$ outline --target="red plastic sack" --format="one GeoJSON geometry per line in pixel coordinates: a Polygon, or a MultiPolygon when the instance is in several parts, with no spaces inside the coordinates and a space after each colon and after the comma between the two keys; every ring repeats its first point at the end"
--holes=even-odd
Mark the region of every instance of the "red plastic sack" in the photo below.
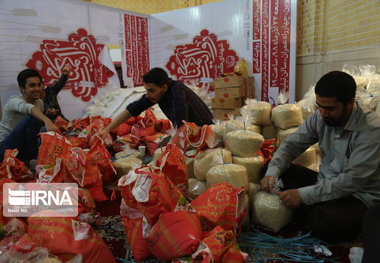
{"type": "Polygon", "coordinates": [[[41,140],[41,144],[39,148],[39,151],[37,159],[37,165],[47,165],[54,166],[57,158],[64,158],[70,154],[70,149],[72,146],[70,142],[62,135],[55,132],[40,133],[41,140]]]}
{"type": "Polygon", "coordinates": [[[162,172],[166,176],[172,181],[174,185],[179,186],[188,185],[188,176],[186,168],[186,162],[185,157],[179,149],[172,143],[171,143],[166,146],[165,151],[161,155],[157,161],[155,166],[158,166],[162,172]]]}
{"type": "Polygon", "coordinates": [[[131,129],[132,126],[129,124],[125,122],[123,123],[113,130],[111,131],[113,132],[119,136],[122,136],[130,133],[131,129]]]}
{"type": "Polygon", "coordinates": [[[264,159],[263,165],[267,162],[271,160],[272,159],[272,155],[275,149],[275,139],[271,139],[269,140],[265,140],[261,147],[259,151],[259,153],[264,159]]]}
{"type": "Polygon", "coordinates": [[[66,132],[68,128],[67,128],[69,123],[60,116],[58,116],[55,121],[54,124],[58,127],[61,132],[66,132]]]}
{"type": "Polygon", "coordinates": [[[6,150],[5,150],[3,162],[0,165],[0,178],[6,178],[14,180],[19,182],[27,179],[31,179],[35,177],[34,176],[33,174],[26,166],[22,161],[16,158],[18,151],[17,149],[8,149],[6,150]]]}
{"type": "Polygon", "coordinates": [[[129,245],[132,251],[134,257],[137,261],[141,261],[150,256],[151,256],[151,252],[149,251],[146,240],[143,236],[143,231],[144,225],[143,216],[141,212],[135,209],[128,207],[123,200],[120,209],[121,219],[126,235],[129,245]]]}
{"type": "Polygon", "coordinates": [[[28,232],[35,243],[39,246],[47,248],[51,254],[58,256],[63,261],[67,261],[78,254],[83,255],[83,262],[87,262],[92,263],[97,262],[101,263],[106,262],[115,262],[114,257],[105,243],[87,223],[81,222],[74,218],[44,217],[29,217],[28,220],[29,227],[28,232]]]}
{"type": "Polygon", "coordinates": [[[186,206],[187,202],[185,198],[181,193],[169,179],[157,169],[145,166],[134,170],[127,175],[122,177],[119,181],[119,187],[123,185],[122,192],[122,197],[128,207],[138,209],[146,218],[150,226],[153,226],[161,213],[175,211],[176,208],[186,206]],[[128,175],[132,177],[128,179],[128,175]]]}
{"type": "Polygon", "coordinates": [[[196,260],[201,260],[202,263],[223,262],[229,263],[236,262],[247,262],[247,255],[243,253],[238,249],[234,233],[232,231],[224,230],[222,227],[218,226],[211,231],[201,240],[201,244],[196,252],[192,256],[193,260],[198,261],[196,260]]]}
{"type": "Polygon", "coordinates": [[[169,135],[161,133],[157,133],[150,136],[146,136],[141,139],[146,143],[147,148],[150,155],[153,155],[154,153],[157,149],[160,142],[168,136],[169,135]]]}
{"type": "Polygon", "coordinates": [[[156,258],[160,260],[165,261],[188,255],[190,255],[195,252],[199,244],[202,233],[200,222],[196,213],[181,210],[179,211],[166,213],[162,213],[156,223],[152,228],[146,240],[148,245],[149,249],[156,258]]]}
{"type": "Polygon", "coordinates": [[[79,132],[86,128],[90,123],[90,119],[87,115],[87,117],[80,119],[75,119],[70,122],[69,122],[68,126],[68,130],[70,131],[74,131],[79,132]]]}
{"type": "MultiPolygon", "coordinates": [[[[194,123],[183,121],[184,124],[178,128],[177,133],[174,135],[172,140],[178,147],[183,149],[186,154],[188,147],[192,147],[197,149],[198,151],[204,149],[208,147],[207,143],[209,139],[213,136],[212,129],[207,125],[203,125],[201,128],[194,123]]],[[[190,157],[194,157],[196,154],[195,155],[190,157]]]]}
{"type": "Polygon", "coordinates": [[[159,133],[164,133],[173,128],[171,121],[167,119],[161,119],[156,121],[155,126],[156,131],[161,132],[159,133]]]}
{"type": "Polygon", "coordinates": [[[136,149],[140,144],[141,143],[140,138],[137,137],[131,134],[128,134],[121,137],[118,137],[113,143],[113,149],[115,152],[119,152],[123,150],[123,146],[126,144],[127,144],[132,148],[136,149]]]}
{"type": "Polygon", "coordinates": [[[91,147],[88,153],[91,157],[91,162],[93,163],[95,162],[103,176],[103,181],[108,182],[113,182],[115,178],[116,174],[116,171],[113,163],[111,160],[111,156],[104,144],[102,140],[98,137],[96,135],[92,142],[91,147]]]}
{"type": "Polygon", "coordinates": [[[150,136],[154,134],[156,132],[154,126],[149,126],[143,127],[134,125],[131,130],[131,134],[139,138],[141,138],[145,136],[150,136]]]}
{"type": "Polygon", "coordinates": [[[191,206],[195,209],[200,217],[203,231],[207,232],[218,226],[220,226],[227,230],[231,230],[235,231],[236,228],[240,228],[241,221],[245,213],[245,208],[244,204],[245,192],[244,188],[239,189],[234,187],[228,183],[220,183],[213,186],[199,196],[191,202],[191,206]]]}

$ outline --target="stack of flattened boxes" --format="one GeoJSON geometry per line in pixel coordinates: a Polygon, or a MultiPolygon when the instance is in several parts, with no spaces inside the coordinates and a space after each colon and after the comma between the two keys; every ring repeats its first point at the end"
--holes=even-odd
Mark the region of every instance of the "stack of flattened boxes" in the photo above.
{"type": "Polygon", "coordinates": [[[240,116],[240,109],[245,103],[245,98],[254,98],[255,95],[253,81],[253,77],[245,78],[241,76],[228,76],[226,77],[216,78],[214,84],[215,96],[212,100],[212,107],[214,110],[214,115],[216,119],[221,120],[227,120],[229,115],[240,116]]]}

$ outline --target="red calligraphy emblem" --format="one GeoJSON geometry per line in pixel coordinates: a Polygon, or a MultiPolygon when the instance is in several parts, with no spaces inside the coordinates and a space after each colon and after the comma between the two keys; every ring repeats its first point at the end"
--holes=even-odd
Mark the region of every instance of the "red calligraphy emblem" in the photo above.
{"type": "Polygon", "coordinates": [[[190,85],[195,85],[199,87],[206,87],[209,91],[213,91],[213,87],[209,85],[207,80],[219,77],[224,73],[229,73],[233,72],[236,63],[239,57],[237,56],[235,51],[230,49],[229,44],[226,40],[218,40],[216,35],[211,33],[207,30],[202,30],[200,34],[193,39],[193,43],[189,44],[176,46],[174,53],[169,59],[166,65],[166,67],[172,75],[177,77],[178,80],[190,85]]]}
{"type": "Polygon", "coordinates": [[[106,85],[109,77],[113,74],[110,70],[99,61],[99,55],[104,48],[104,44],[97,44],[94,36],[88,34],[85,29],[81,28],[76,32],[69,35],[67,41],[55,40],[43,40],[40,46],[40,51],[35,52],[26,64],[28,68],[36,69],[44,79],[45,85],[52,85],[58,81],[61,75],[62,69],[65,65],[70,65],[72,69],[64,89],[71,89],[74,96],[81,98],[84,102],[88,101],[97,94],[98,89],[106,85]]]}

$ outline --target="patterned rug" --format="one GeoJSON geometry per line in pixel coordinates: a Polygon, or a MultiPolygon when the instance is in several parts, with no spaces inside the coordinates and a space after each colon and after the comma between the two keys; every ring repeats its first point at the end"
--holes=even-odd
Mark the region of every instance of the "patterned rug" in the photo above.
{"type": "MultiPolygon", "coordinates": [[[[104,192],[109,199],[108,201],[100,202],[96,202],[97,210],[100,214],[100,219],[97,225],[93,226],[95,230],[108,246],[115,257],[117,262],[136,262],[133,257],[133,255],[129,247],[121,220],[120,215],[120,208],[121,198],[120,193],[116,193],[116,200],[111,201],[110,198],[112,194],[113,187],[108,185],[104,186],[104,192]]],[[[329,262],[350,263],[348,258],[349,250],[353,243],[358,242],[356,240],[338,244],[330,244],[325,246],[332,252],[332,257],[323,257],[322,261],[318,262],[329,262]]],[[[282,230],[276,235],[277,237],[288,238],[293,237],[300,234],[293,224],[282,230]]],[[[241,248],[246,252],[252,255],[251,253],[257,253],[257,248],[253,246],[252,247],[241,248]]],[[[283,260],[257,261],[256,262],[300,262],[296,261],[281,259],[283,260]]],[[[241,233],[250,235],[257,229],[253,227],[251,229],[247,229],[241,233]]],[[[141,262],[145,263],[161,262],[154,258],[149,258],[150,259],[141,262]]],[[[255,262],[251,256],[248,262],[255,262]]],[[[265,253],[265,251],[261,251],[260,253],[265,253]]],[[[306,261],[310,263],[315,261],[306,261]]],[[[272,235],[270,232],[266,234],[272,235]]]]}

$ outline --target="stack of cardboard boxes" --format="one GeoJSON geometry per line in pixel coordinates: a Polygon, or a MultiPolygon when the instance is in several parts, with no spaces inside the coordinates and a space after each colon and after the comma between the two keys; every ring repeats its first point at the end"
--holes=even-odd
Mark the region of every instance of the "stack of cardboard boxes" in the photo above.
{"type": "Polygon", "coordinates": [[[228,115],[240,116],[240,109],[245,103],[245,99],[250,98],[254,98],[255,92],[254,90],[253,77],[233,76],[228,76],[226,77],[216,78],[214,85],[215,92],[215,96],[212,100],[212,107],[214,110],[214,115],[216,119],[220,120],[224,120],[228,119],[228,115]]]}

